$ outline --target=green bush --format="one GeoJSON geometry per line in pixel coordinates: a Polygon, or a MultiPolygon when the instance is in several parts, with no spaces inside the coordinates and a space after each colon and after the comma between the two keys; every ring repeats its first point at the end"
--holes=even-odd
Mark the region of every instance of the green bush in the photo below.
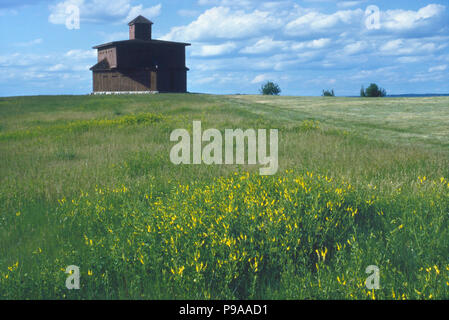
{"type": "Polygon", "coordinates": [[[380,88],[377,84],[373,83],[371,83],[369,87],[368,87],[365,91],[363,86],[362,85],[361,93],[361,97],[385,97],[387,94],[386,90],[382,88],[380,88]]]}
{"type": "Polygon", "coordinates": [[[332,90],[323,90],[322,96],[327,97],[335,97],[335,93],[333,88],[332,90]]]}
{"type": "Polygon", "coordinates": [[[262,85],[262,86],[260,90],[260,93],[264,95],[279,95],[281,92],[281,90],[278,84],[277,84],[273,82],[269,81],[262,85]]]}

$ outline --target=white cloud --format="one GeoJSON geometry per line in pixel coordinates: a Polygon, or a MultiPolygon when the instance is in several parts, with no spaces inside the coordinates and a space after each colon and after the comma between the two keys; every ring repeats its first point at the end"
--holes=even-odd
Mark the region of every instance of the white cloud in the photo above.
{"type": "Polygon", "coordinates": [[[7,54],[0,57],[0,67],[24,67],[40,65],[44,64],[54,58],[53,56],[48,54],[40,55],[29,53],[19,53],[15,53],[7,54]]]}
{"type": "Polygon", "coordinates": [[[43,43],[43,39],[42,38],[38,38],[38,39],[31,40],[31,41],[15,43],[14,46],[21,47],[28,47],[36,45],[43,43]]]}
{"type": "Polygon", "coordinates": [[[144,16],[148,18],[153,18],[159,16],[160,13],[163,5],[159,4],[152,7],[146,8],[143,7],[143,5],[131,6],[128,14],[126,18],[121,21],[128,22],[140,15],[144,16]]]}
{"type": "Polygon", "coordinates": [[[364,41],[358,41],[353,43],[352,43],[345,46],[343,50],[344,54],[347,55],[353,55],[362,52],[369,47],[367,43],[364,41]]]}
{"type": "Polygon", "coordinates": [[[65,53],[65,56],[75,60],[86,59],[96,58],[97,56],[96,50],[88,50],[72,49],[65,53]]]}
{"type": "Polygon", "coordinates": [[[68,73],[72,79],[78,77],[82,78],[87,77],[90,73],[89,69],[96,61],[96,55],[94,50],[84,50],[75,49],[67,51],[65,54],[55,53],[42,54],[22,53],[14,53],[0,56],[0,68],[7,68],[10,74],[15,74],[18,79],[32,80],[45,78],[50,80],[59,79],[63,73],[68,73]]]}
{"type": "Polygon", "coordinates": [[[416,73],[418,74],[414,74],[411,78],[407,79],[409,83],[417,83],[421,82],[425,83],[432,82],[447,81],[447,76],[442,73],[416,73]]]}
{"type": "Polygon", "coordinates": [[[441,65],[437,66],[429,68],[429,70],[427,71],[432,72],[444,71],[446,70],[448,66],[446,65],[441,65]]]}
{"type": "Polygon", "coordinates": [[[277,41],[272,39],[274,38],[266,37],[262,37],[264,38],[260,39],[255,43],[242,49],[240,52],[246,54],[260,54],[270,52],[274,50],[274,49],[283,50],[287,49],[288,43],[289,42],[283,41],[277,41]]]}
{"type": "Polygon", "coordinates": [[[260,74],[255,77],[254,78],[251,82],[251,83],[256,84],[262,83],[267,81],[273,77],[269,74],[260,74]]]}
{"type": "Polygon", "coordinates": [[[291,49],[295,51],[305,49],[320,49],[324,48],[328,46],[333,42],[330,38],[321,38],[313,40],[309,41],[301,42],[296,42],[291,45],[291,49]]]}
{"type": "Polygon", "coordinates": [[[442,48],[441,45],[431,40],[409,39],[398,39],[394,40],[391,40],[380,46],[380,53],[387,55],[414,55],[426,53],[432,53],[442,48]]]}
{"type": "Polygon", "coordinates": [[[111,42],[124,39],[128,39],[129,37],[129,31],[122,31],[118,32],[99,32],[99,33],[103,38],[105,43],[111,42]]]}
{"type": "Polygon", "coordinates": [[[226,42],[226,43],[215,45],[199,45],[195,46],[195,48],[192,53],[192,56],[208,57],[221,55],[228,54],[235,50],[236,46],[237,45],[233,42],[226,42]]]}
{"type": "Polygon", "coordinates": [[[354,7],[360,5],[367,1],[338,1],[337,4],[337,6],[341,8],[345,8],[354,7]]]}
{"type": "Polygon", "coordinates": [[[387,29],[387,30],[398,31],[410,30],[420,28],[427,26],[442,16],[446,8],[444,5],[434,4],[430,4],[422,8],[417,11],[407,10],[389,10],[381,13],[381,27],[387,29]]]}
{"type": "Polygon", "coordinates": [[[293,36],[307,36],[311,34],[324,33],[334,33],[348,26],[354,25],[360,26],[360,24],[364,15],[364,11],[360,9],[339,11],[332,14],[324,14],[317,11],[313,11],[300,16],[294,20],[289,22],[285,27],[286,34],[293,36]]]}
{"type": "MultiPolygon", "coordinates": [[[[446,6],[434,4],[423,5],[421,9],[411,10],[406,9],[381,11],[381,30],[366,30],[365,25],[365,6],[369,1],[305,0],[307,8],[298,5],[299,1],[213,0],[196,0],[200,6],[193,7],[181,6],[173,10],[178,16],[190,17],[191,23],[175,26],[162,39],[193,43],[187,50],[187,65],[190,69],[189,76],[189,89],[200,91],[204,88],[213,88],[218,93],[224,85],[239,91],[257,90],[258,84],[268,80],[283,81],[288,78],[296,81],[284,84],[299,91],[311,87],[318,95],[324,87],[335,88],[341,94],[340,86],[354,88],[356,95],[362,83],[378,82],[388,89],[388,80],[392,83],[400,78],[396,87],[411,81],[429,81],[426,85],[430,87],[435,79],[447,79],[449,34],[449,26],[445,19],[446,6]],[[303,84],[299,90],[297,83],[303,84]]],[[[27,76],[29,80],[38,79],[56,81],[62,79],[86,79],[82,83],[89,91],[91,75],[88,68],[96,62],[96,51],[86,47],[45,55],[22,53],[0,56],[0,67],[6,71],[0,78],[27,76]]],[[[78,4],[81,9],[82,24],[88,22],[110,22],[123,24],[141,13],[151,19],[162,11],[158,1],[128,0],[54,0],[49,19],[52,23],[65,23],[65,9],[68,4],[78,4]]],[[[99,35],[107,42],[129,37],[126,32],[108,32],[108,27],[99,35]]],[[[21,46],[40,44],[31,41],[15,44],[17,50],[21,46]]],[[[396,6],[406,8],[405,4],[396,6]]]]}
{"type": "Polygon", "coordinates": [[[255,1],[249,0],[198,0],[198,4],[202,6],[218,6],[239,7],[243,7],[248,8],[253,7],[255,1]]]}
{"type": "Polygon", "coordinates": [[[392,78],[397,77],[397,74],[398,66],[393,66],[389,67],[383,67],[372,69],[365,69],[361,70],[354,74],[350,76],[349,75],[349,79],[358,81],[361,80],[373,81],[377,81],[377,79],[385,80],[388,78],[392,78]]]}
{"type": "Polygon", "coordinates": [[[337,80],[333,78],[320,77],[318,78],[312,79],[306,82],[319,86],[331,86],[337,83],[337,80]]]}
{"type": "Polygon", "coordinates": [[[73,5],[78,7],[80,11],[81,22],[91,22],[95,23],[108,22],[128,22],[140,14],[145,16],[148,18],[153,18],[159,15],[161,11],[161,3],[151,7],[145,7],[141,4],[137,5],[131,5],[132,0],[116,0],[112,1],[108,0],[66,0],[49,6],[50,14],[48,19],[50,23],[57,24],[65,24],[67,17],[66,11],[69,6],[73,5]]]}
{"type": "Polygon", "coordinates": [[[16,9],[0,8],[0,17],[3,16],[14,16],[18,15],[18,11],[16,9]]]}
{"type": "Polygon", "coordinates": [[[54,65],[48,68],[48,71],[53,72],[58,71],[65,70],[68,68],[65,65],[61,64],[58,64],[54,65]]]}
{"type": "MultiPolygon", "coordinates": [[[[264,54],[269,53],[274,51],[279,52],[299,52],[302,54],[306,54],[303,50],[309,50],[322,49],[328,47],[332,42],[330,38],[323,38],[306,41],[274,40],[270,37],[264,37],[257,40],[254,44],[244,47],[239,53],[246,54],[264,54]]],[[[312,51],[310,54],[314,54],[312,51]]]]}
{"type": "Polygon", "coordinates": [[[423,60],[425,57],[424,58],[419,56],[405,56],[401,57],[398,57],[396,61],[400,63],[407,64],[415,63],[423,60]]]}
{"type": "Polygon", "coordinates": [[[259,35],[265,32],[279,28],[282,24],[282,19],[273,16],[272,12],[256,10],[250,13],[240,10],[233,11],[228,7],[215,7],[207,10],[194,21],[187,26],[175,27],[167,34],[162,38],[166,40],[185,41],[191,42],[196,41],[203,41],[223,39],[241,39],[259,35]]]}

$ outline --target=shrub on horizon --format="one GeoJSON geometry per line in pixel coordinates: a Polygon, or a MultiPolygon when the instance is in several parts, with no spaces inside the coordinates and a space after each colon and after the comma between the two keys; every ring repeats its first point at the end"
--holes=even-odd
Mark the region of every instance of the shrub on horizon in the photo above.
{"type": "Polygon", "coordinates": [[[322,96],[325,97],[335,97],[335,93],[333,88],[332,90],[323,90],[322,96]]]}
{"type": "Polygon", "coordinates": [[[279,95],[281,92],[281,90],[278,84],[274,83],[275,82],[268,81],[261,87],[260,92],[263,95],[279,95]]]}
{"type": "Polygon", "coordinates": [[[377,84],[373,83],[371,83],[369,87],[368,87],[365,91],[363,85],[362,87],[360,96],[363,97],[385,97],[387,94],[386,90],[382,88],[380,88],[377,84]]]}

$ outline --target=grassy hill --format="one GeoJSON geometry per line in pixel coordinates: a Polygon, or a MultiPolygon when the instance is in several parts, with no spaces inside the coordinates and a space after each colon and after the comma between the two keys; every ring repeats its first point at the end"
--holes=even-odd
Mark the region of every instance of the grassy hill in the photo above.
{"type": "Polygon", "coordinates": [[[449,97],[368,99],[246,96],[180,95],[162,94],[149,96],[71,96],[0,98],[0,298],[143,299],[189,298],[194,299],[434,299],[449,298],[449,97]],[[175,166],[170,161],[170,133],[177,128],[191,129],[193,120],[201,120],[204,129],[278,129],[280,171],[273,177],[259,177],[257,166],[175,166]],[[66,268],[71,264],[81,268],[81,290],[70,291],[65,288],[66,268]],[[380,290],[370,291],[365,287],[366,269],[370,264],[380,267],[380,290]]]}

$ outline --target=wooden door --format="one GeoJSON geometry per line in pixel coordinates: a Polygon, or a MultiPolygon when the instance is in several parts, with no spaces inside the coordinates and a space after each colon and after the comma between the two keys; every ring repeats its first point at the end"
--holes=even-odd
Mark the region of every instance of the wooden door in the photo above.
{"type": "Polygon", "coordinates": [[[153,71],[151,71],[150,88],[151,91],[156,91],[158,90],[157,81],[157,72],[153,71]]]}

